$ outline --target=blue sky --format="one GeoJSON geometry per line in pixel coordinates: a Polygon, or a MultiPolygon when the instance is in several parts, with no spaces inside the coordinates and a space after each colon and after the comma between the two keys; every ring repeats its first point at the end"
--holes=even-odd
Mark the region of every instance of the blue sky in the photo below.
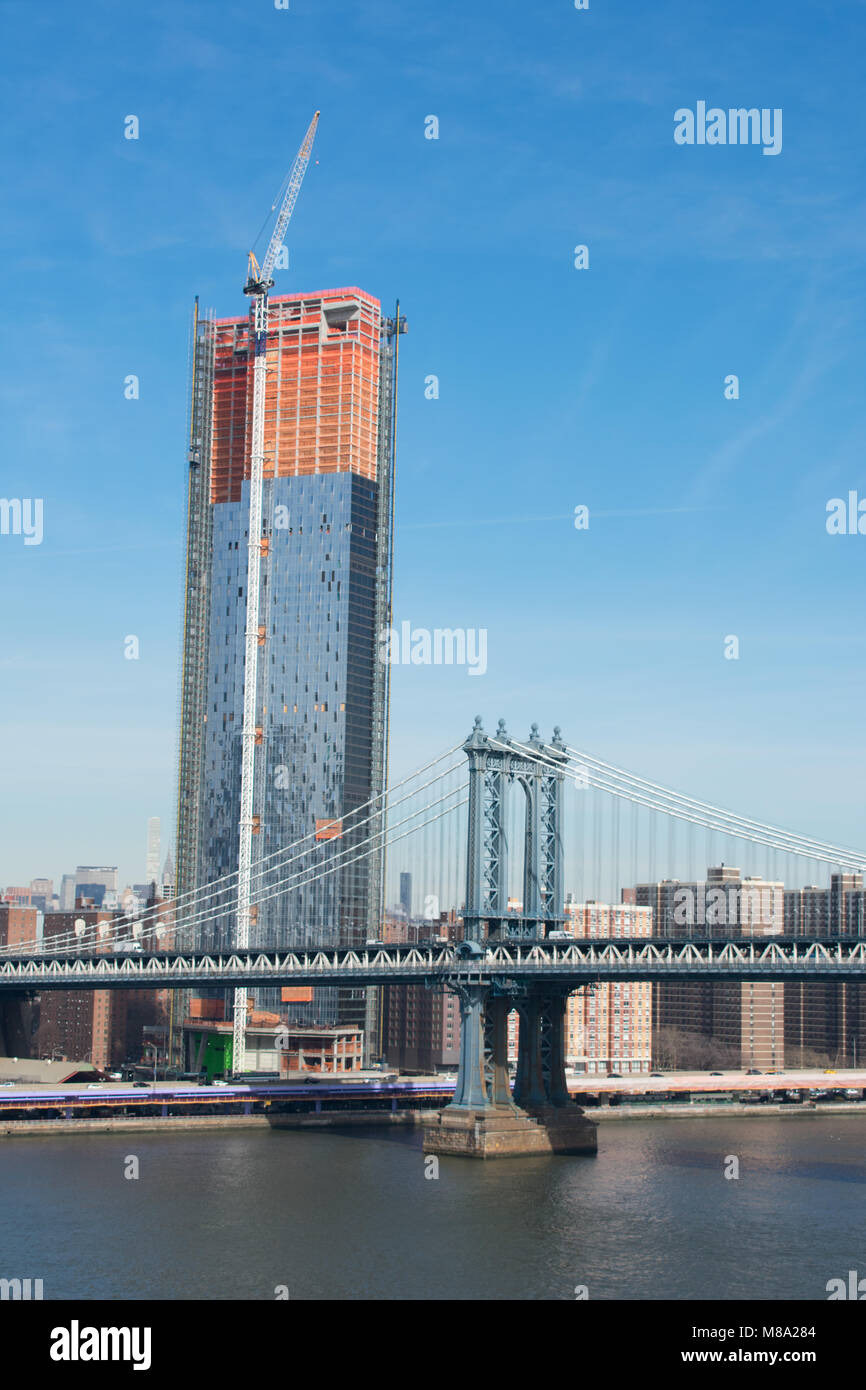
{"type": "Polygon", "coordinates": [[[38,5],[0,5],[4,304],[8,324],[0,349],[4,496],[44,498],[43,544],[1,535],[3,823],[0,885],[59,875],[79,862],[118,862],[123,881],[142,877],[148,815],[173,823],[185,463],[188,323],[194,294],[221,314],[243,313],[246,253],[316,107],[323,111],[315,151],[288,238],[291,266],[277,281],[284,291],[357,284],[406,312],[399,399],[396,616],[418,625],[488,629],[488,672],[401,666],[393,672],[393,768],[413,767],[469,730],[475,712],[525,735],[532,720],[617,764],[755,817],[843,843],[864,844],[864,537],[826,534],[826,501],[857,489],[864,498],[864,118],[861,94],[866,5],[645,0],[477,4],[293,0],[287,12],[268,1],[38,5]],[[674,111],[707,104],[783,109],[783,151],[674,144],[674,111]],[[573,247],[590,246],[590,269],[574,270],[573,247]],[[123,399],[126,374],[140,377],[140,400],[123,399]],[[125,635],[139,636],[140,660],[124,660],[125,635]],[[590,507],[589,530],[573,529],[575,505],[590,507]],[[723,659],[726,635],[740,637],[740,660],[723,659]],[[740,376],[740,400],[723,398],[728,373],[740,376]],[[126,115],[139,116],[140,139],[122,138],[126,115]],[[439,117],[439,140],[424,139],[426,116],[439,117]],[[427,375],[439,376],[439,400],[424,397],[427,375]]]}

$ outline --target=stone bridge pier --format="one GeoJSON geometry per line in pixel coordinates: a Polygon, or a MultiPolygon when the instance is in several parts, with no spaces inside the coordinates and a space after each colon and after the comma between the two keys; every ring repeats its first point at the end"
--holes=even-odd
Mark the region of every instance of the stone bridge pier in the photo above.
{"type": "Polygon", "coordinates": [[[566,1044],[564,1020],[569,989],[546,980],[511,980],[485,966],[485,942],[531,944],[564,927],[562,864],[562,792],[568,757],[557,727],[551,743],[542,742],[535,723],[526,741],[510,738],[502,719],[493,737],[484,732],[479,715],[463,749],[468,759],[468,839],[466,861],[466,906],[463,913],[464,942],[458,950],[466,964],[444,983],[460,998],[460,1066],[454,1100],[425,1126],[424,1149],[429,1154],[465,1154],[474,1158],[500,1158],[520,1154],[596,1154],[596,1127],[570,1099],[566,1084],[566,1044]],[[517,1053],[517,1077],[512,1096],[507,1065],[507,1016],[514,1007],[520,1016],[517,1053]],[[509,846],[507,803],[513,794],[523,808],[523,839],[509,846]],[[523,901],[514,909],[508,886],[517,875],[523,882],[523,901]]]}
{"type": "Polygon", "coordinates": [[[468,984],[454,979],[447,986],[459,995],[461,1014],[460,1064],[453,1102],[425,1123],[424,1152],[481,1158],[514,1157],[535,1154],[595,1154],[597,1150],[597,1127],[569,1097],[565,1077],[565,1009],[568,991],[543,986],[501,991],[495,982],[468,984]],[[509,1080],[507,1045],[507,1018],[512,1007],[519,1013],[518,1064],[513,1096],[509,1080]]]}
{"type": "Polygon", "coordinates": [[[530,983],[512,980],[486,966],[486,942],[532,944],[564,926],[562,871],[562,788],[569,757],[557,727],[551,743],[542,742],[535,724],[525,742],[510,738],[502,719],[493,737],[485,733],[480,716],[463,747],[469,762],[469,792],[466,899],[463,915],[465,940],[458,952],[466,963],[445,982],[460,997],[461,1033],[459,1072],[453,1102],[425,1126],[425,1152],[487,1157],[540,1153],[584,1154],[597,1152],[596,1125],[568,1098],[565,1077],[565,1010],[569,990],[541,978],[530,983]],[[507,1051],[507,1015],[515,1007],[520,1019],[517,1074],[513,1097],[509,1083],[507,1051]],[[508,803],[516,795],[524,829],[517,843],[510,846],[508,803]],[[515,878],[522,882],[522,902],[515,908],[508,889],[515,878]]]}

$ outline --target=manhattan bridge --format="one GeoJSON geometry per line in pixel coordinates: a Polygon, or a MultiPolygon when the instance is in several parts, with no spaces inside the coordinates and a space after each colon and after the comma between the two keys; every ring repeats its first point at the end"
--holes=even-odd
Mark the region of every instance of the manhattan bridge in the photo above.
{"type": "Polygon", "coordinates": [[[558,727],[546,742],[535,724],[526,740],[510,736],[502,720],[491,735],[477,718],[469,737],[395,783],[322,834],[321,827],[255,864],[248,885],[252,924],[262,903],[302,894],[307,915],[301,939],[283,944],[257,940],[253,924],[247,948],[232,946],[238,908],[238,874],[225,875],[131,919],[77,925],[72,933],[0,949],[0,1011],[31,991],[131,988],[235,991],[235,1070],[242,1070],[248,990],[300,985],[365,989],[404,984],[454,992],[460,1007],[460,1059],[454,1098],[425,1129],[427,1151],[485,1156],[520,1152],[595,1152],[595,1126],[570,1099],[566,1084],[564,1019],[569,994],[611,982],[730,981],[866,983],[866,923],[855,913],[804,932],[757,911],[752,933],[731,932],[710,914],[684,908],[646,937],[586,938],[569,933],[565,876],[586,898],[617,899],[617,885],[696,877],[699,863],[741,861],[756,881],[815,882],[833,872],[862,885],[866,854],[756,821],[649,781],[566,744],[558,727]],[[368,924],[346,932],[315,920],[319,885],[368,860],[384,885],[407,863],[433,938],[415,944],[370,938],[368,924]],[[512,1089],[507,1056],[507,1019],[513,1009],[519,1018],[517,1071],[512,1089]],[[446,920],[454,929],[446,939],[437,934],[446,920]]]}

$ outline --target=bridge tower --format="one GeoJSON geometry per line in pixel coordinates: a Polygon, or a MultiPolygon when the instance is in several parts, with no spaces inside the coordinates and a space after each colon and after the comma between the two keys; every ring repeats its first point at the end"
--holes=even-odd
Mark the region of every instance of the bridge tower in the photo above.
{"type": "Polygon", "coordinates": [[[467,882],[462,963],[445,983],[460,999],[461,1035],[458,1077],[453,1100],[426,1129],[424,1151],[482,1157],[507,1156],[537,1152],[596,1153],[596,1127],[569,1098],[565,1078],[565,1012],[569,990],[541,980],[522,986],[484,965],[487,946],[539,942],[563,925],[562,840],[563,785],[568,756],[557,726],[551,743],[542,742],[535,724],[526,743],[510,739],[502,719],[494,736],[486,735],[479,715],[464,747],[469,763],[467,882]],[[518,1065],[513,1097],[510,1090],[507,1057],[507,1017],[515,1007],[519,1016],[518,1065]],[[508,908],[509,856],[523,849],[523,897],[519,908],[508,908]],[[521,797],[524,809],[522,844],[508,845],[509,797],[521,797]]]}
{"type": "Polygon", "coordinates": [[[534,724],[527,745],[512,745],[502,719],[492,740],[482,731],[480,715],[464,748],[469,760],[469,811],[465,937],[471,940],[497,939],[524,940],[540,939],[564,922],[562,875],[562,788],[568,756],[557,726],[552,744],[544,745],[534,724]],[[509,858],[520,846],[509,847],[506,835],[506,813],[509,794],[522,791],[525,801],[523,848],[523,893],[521,910],[508,911],[509,858]]]}

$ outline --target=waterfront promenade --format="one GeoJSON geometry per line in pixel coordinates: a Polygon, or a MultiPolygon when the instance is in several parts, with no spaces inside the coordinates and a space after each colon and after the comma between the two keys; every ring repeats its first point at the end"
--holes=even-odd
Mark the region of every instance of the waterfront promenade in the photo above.
{"type": "MultiPolygon", "coordinates": [[[[324,1076],[235,1084],[202,1085],[173,1081],[139,1084],[113,1082],[60,1086],[0,1083],[0,1136],[182,1128],[258,1128],[303,1129],[418,1125],[432,1111],[448,1103],[454,1087],[454,1077],[432,1076],[383,1080],[371,1074],[352,1080],[336,1080],[324,1076]]],[[[568,1076],[570,1094],[598,1120],[636,1118],[695,1118],[736,1114],[745,1117],[771,1113],[790,1116],[820,1112],[866,1114],[866,1070],[802,1071],[753,1074],[737,1071],[721,1073],[692,1072],[614,1077],[568,1076]]]]}

